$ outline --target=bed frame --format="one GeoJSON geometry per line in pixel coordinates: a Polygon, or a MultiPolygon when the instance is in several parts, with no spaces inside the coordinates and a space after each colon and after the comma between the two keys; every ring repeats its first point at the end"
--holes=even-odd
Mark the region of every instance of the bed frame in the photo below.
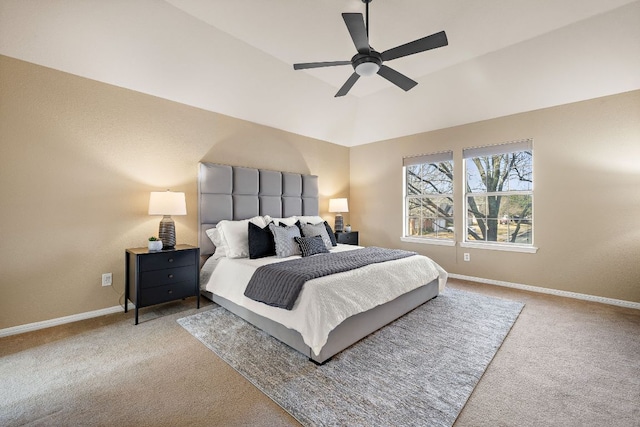
{"type": "MultiPolygon", "coordinates": [[[[206,234],[206,230],[215,227],[220,220],[237,220],[250,218],[257,215],[269,215],[275,218],[297,215],[313,216],[318,215],[318,176],[273,171],[209,163],[200,163],[198,178],[198,203],[199,245],[202,257],[205,259],[215,251],[215,247],[206,234]]],[[[226,299],[205,290],[200,291],[202,295],[223,307],[305,355],[316,363],[324,363],[334,355],[375,331],[438,295],[439,290],[437,278],[435,280],[397,298],[365,312],[349,317],[331,332],[325,345],[318,356],[306,345],[298,332],[257,314],[226,299]]]]}

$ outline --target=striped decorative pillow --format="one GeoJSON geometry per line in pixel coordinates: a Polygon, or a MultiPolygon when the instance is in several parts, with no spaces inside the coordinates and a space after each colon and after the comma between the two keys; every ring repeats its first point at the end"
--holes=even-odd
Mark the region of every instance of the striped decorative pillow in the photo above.
{"type": "Polygon", "coordinates": [[[326,247],[321,236],[313,236],[311,237],[295,237],[294,239],[298,244],[303,257],[309,256],[322,253],[328,253],[329,251],[326,247]]]}

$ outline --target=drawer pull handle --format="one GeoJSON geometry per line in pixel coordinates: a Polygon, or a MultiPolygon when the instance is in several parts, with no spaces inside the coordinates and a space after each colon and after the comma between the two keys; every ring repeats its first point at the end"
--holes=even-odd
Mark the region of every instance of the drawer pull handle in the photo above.
{"type": "Polygon", "coordinates": [[[174,275],[173,274],[169,274],[168,277],[168,278],[173,279],[174,277],[174,275]]]}
{"type": "Polygon", "coordinates": [[[173,258],[169,258],[168,261],[170,263],[171,263],[175,260],[173,258]]]}
{"type": "Polygon", "coordinates": [[[168,294],[172,294],[173,291],[172,290],[168,290],[168,294]]]}

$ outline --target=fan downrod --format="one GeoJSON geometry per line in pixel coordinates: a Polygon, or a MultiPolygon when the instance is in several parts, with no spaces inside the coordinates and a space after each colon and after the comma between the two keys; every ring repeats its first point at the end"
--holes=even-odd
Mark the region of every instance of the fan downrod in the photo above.
{"type": "Polygon", "coordinates": [[[362,0],[363,3],[365,3],[366,8],[365,12],[366,22],[365,24],[367,39],[369,38],[369,3],[373,0],[362,0]]]}
{"type": "MultiPolygon", "coordinates": [[[[382,58],[380,54],[372,49],[371,49],[369,54],[357,54],[351,59],[352,65],[356,73],[361,76],[370,76],[376,74],[382,65],[382,58]]],[[[373,0],[361,0],[366,5],[365,18],[365,25],[367,40],[369,39],[369,3],[373,0]]]]}

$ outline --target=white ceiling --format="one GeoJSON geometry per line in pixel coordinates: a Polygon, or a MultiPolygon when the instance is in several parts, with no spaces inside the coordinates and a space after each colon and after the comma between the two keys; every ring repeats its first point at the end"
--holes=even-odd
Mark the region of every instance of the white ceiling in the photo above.
{"type": "Polygon", "coordinates": [[[70,73],[258,123],[347,146],[367,143],[591,98],[640,89],[640,0],[373,0],[370,6],[370,44],[379,52],[445,29],[450,46],[390,61],[385,64],[420,83],[407,93],[377,75],[360,79],[345,98],[333,97],[353,71],[351,65],[294,72],[292,63],[349,60],[356,52],[340,13],[365,11],[363,0],[30,0],[0,0],[0,53],[70,73]]]}

